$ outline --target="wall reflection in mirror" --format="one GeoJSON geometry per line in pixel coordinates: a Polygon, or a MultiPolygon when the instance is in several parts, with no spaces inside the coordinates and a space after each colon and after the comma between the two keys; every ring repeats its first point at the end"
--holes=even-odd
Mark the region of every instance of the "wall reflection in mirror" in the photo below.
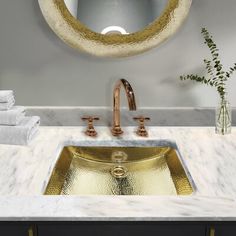
{"type": "Polygon", "coordinates": [[[138,31],[142,30],[155,20],[161,15],[167,4],[169,0],[64,0],[67,7],[71,14],[91,30],[98,33],[107,34],[127,34],[134,33],[138,31]]]}

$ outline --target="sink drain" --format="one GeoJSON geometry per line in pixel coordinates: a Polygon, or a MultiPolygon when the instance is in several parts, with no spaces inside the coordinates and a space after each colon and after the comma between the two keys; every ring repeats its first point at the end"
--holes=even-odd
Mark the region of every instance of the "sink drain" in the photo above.
{"type": "Polygon", "coordinates": [[[113,177],[118,178],[118,179],[127,177],[128,173],[128,169],[126,167],[122,166],[116,166],[111,169],[111,173],[113,177]]]}

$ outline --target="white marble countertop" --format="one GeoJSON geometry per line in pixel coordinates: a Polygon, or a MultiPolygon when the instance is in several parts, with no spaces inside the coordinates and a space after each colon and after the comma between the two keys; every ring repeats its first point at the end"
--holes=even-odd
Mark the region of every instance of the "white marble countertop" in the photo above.
{"type": "Polygon", "coordinates": [[[224,136],[216,135],[213,128],[185,127],[149,127],[150,136],[146,139],[137,137],[134,133],[134,127],[125,127],[125,133],[122,138],[115,138],[111,136],[110,131],[107,127],[97,127],[99,135],[97,139],[86,137],[83,133],[83,127],[41,127],[39,136],[28,147],[4,145],[0,145],[0,220],[49,220],[53,221],[62,220],[75,220],[79,221],[94,220],[140,220],[144,221],[191,220],[197,221],[202,220],[236,220],[236,128],[232,129],[232,134],[224,136]],[[158,143],[158,140],[169,140],[176,143],[184,162],[192,177],[197,188],[193,195],[184,197],[174,196],[42,196],[45,188],[58,157],[64,145],[103,145],[112,140],[112,145],[121,146],[125,144],[136,145],[146,140],[151,144],[158,143]]]}

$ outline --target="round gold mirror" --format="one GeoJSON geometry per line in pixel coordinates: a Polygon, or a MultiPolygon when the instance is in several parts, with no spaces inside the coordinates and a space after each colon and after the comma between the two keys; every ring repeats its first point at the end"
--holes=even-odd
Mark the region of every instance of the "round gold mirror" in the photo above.
{"type": "Polygon", "coordinates": [[[118,57],[135,55],[155,47],[175,33],[181,25],[188,14],[191,4],[191,0],[38,0],[43,14],[46,20],[54,32],[64,41],[69,45],[75,48],[97,56],[118,57]]]}

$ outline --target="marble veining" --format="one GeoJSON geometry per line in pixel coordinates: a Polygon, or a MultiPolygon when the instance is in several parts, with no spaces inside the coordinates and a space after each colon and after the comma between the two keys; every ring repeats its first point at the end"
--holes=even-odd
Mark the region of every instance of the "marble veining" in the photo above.
{"type": "Polygon", "coordinates": [[[113,138],[108,127],[96,127],[99,135],[96,139],[83,135],[84,127],[41,127],[39,136],[27,147],[18,146],[0,145],[0,220],[236,220],[236,205],[235,201],[236,193],[236,128],[232,129],[232,134],[225,136],[215,135],[214,128],[186,127],[148,127],[150,135],[148,139],[137,137],[134,131],[136,127],[124,127],[125,134],[120,138],[113,138]],[[116,146],[157,145],[165,144],[166,142],[178,148],[185,165],[194,181],[196,189],[193,195],[184,197],[156,196],[42,196],[54,166],[64,145],[104,145],[108,144],[116,146]]]}

